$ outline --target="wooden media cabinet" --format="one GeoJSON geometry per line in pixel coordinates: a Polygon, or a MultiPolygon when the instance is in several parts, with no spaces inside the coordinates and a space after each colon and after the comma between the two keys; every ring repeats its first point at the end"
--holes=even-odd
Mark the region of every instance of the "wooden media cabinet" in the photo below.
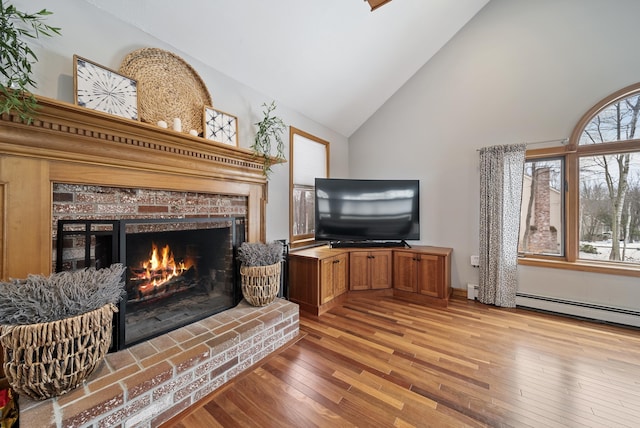
{"type": "Polygon", "coordinates": [[[368,247],[364,248],[330,248],[328,245],[292,251],[289,255],[289,300],[299,304],[301,310],[314,315],[319,315],[342,302],[346,296],[361,293],[391,295],[409,299],[414,302],[442,306],[447,306],[451,290],[451,248],[427,246],[416,246],[409,248],[368,247]]]}

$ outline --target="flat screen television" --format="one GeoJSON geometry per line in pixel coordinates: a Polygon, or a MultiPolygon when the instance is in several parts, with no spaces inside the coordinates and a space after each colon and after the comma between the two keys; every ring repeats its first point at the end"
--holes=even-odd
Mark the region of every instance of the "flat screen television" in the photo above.
{"type": "Polygon", "coordinates": [[[362,243],[366,241],[400,241],[406,245],[406,240],[420,240],[420,230],[419,209],[420,201],[418,180],[342,179],[315,178],[315,239],[319,241],[330,241],[362,243]]]}

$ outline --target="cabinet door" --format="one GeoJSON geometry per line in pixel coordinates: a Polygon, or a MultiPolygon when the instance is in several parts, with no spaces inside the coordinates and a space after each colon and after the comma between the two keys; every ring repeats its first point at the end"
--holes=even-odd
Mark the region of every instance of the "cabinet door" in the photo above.
{"type": "Polygon", "coordinates": [[[349,272],[348,265],[348,254],[343,254],[334,257],[333,265],[334,269],[333,274],[333,280],[334,298],[346,292],[348,285],[348,276],[349,272]]]}
{"type": "Polygon", "coordinates": [[[334,279],[334,264],[335,258],[332,257],[330,258],[320,260],[320,304],[323,304],[333,299],[334,297],[334,285],[333,287],[334,279]]]}
{"type": "Polygon", "coordinates": [[[434,297],[441,297],[441,290],[443,282],[442,273],[443,275],[443,270],[441,266],[441,259],[439,256],[422,254],[419,255],[418,268],[418,288],[420,293],[426,295],[434,297]]]}
{"type": "Polygon", "coordinates": [[[320,274],[319,270],[320,266],[318,260],[290,255],[288,263],[289,275],[289,297],[292,301],[316,307],[319,306],[320,296],[320,283],[319,285],[320,274]]]}
{"type": "Polygon", "coordinates": [[[417,255],[410,252],[398,252],[394,252],[393,261],[393,286],[395,289],[412,292],[417,292],[417,271],[416,267],[417,259],[417,255]]]}
{"type": "Polygon", "coordinates": [[[369,272],[370,276],[369,281],[371,289],[382,289],[391,288],[392,284],[392,251],[374,251],[369,254],[368,262],[369,260],[369,272]]]}
{"type": "Polygon", "coordinates": [[[366,290],[372,287],[369,278],[369,261],[370,253],[366,251],[352,251],[349,256],[349,265],[350,275],[349,290],[366,290]]]}

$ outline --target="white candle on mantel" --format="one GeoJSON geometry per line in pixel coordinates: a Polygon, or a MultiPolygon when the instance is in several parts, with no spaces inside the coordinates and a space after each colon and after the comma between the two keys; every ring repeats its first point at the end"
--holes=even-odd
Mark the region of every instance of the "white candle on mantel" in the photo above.
{"type": "Polygon", "coordinates": [[[182,130],[181,118],[174,118],[173,121],[173,130],[179,132],[183,131],[182,130]]]}
{"type": "Polygon", "coordinates": [[[193,129],[189,131],[189,134],[193,136],[198,136],[198,132],[195,130],[193,129]]]}
{"type": "Polygon", "coordinates": [[[167,122],[166,122],[162,120],[161,120],[157,122],[157,126],[163,128],[168,128],[168,126],[167,122]]]}

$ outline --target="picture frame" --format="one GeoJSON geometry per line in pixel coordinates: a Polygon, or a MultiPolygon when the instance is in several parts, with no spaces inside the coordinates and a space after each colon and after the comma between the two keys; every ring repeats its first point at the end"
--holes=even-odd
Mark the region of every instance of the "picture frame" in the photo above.
{"type": "Polygon", "coordinates": [[[76,105],[133,120],[139,121],[138,88],[137,81],[92,61],[74,54],[73,58],[74,68],[74,101],[76,105]]]}
{"type": "Polygon", "coordinates": [[[205,106],[203,113],[203,121],[204,135],[205,139],[212,140],[221,143],[238,147],[238,142],[238,120],[236,116],[230,114],[216,109],[210,106],[205,106]]]}

